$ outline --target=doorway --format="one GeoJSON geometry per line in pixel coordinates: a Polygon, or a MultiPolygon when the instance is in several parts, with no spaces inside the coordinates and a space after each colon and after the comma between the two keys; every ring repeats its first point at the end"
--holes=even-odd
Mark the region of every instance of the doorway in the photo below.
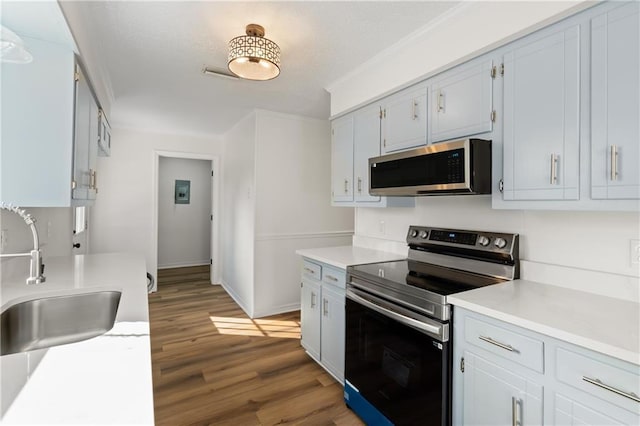
{"type": "Polygon", "coordinates": [[[157,289],[158,269],[192,267],[200,265],[210,265],[209,277],[212,284],[216,284],[220,275],[218,257],[218,226],[219,162],[218,157],[204,154],[158,151],[154,151],[154,196],[153,200],[154,210],[153,219],[154,239],[153,243],[156,263],[150,270],[156,279],[153,291],[157,289]]]}

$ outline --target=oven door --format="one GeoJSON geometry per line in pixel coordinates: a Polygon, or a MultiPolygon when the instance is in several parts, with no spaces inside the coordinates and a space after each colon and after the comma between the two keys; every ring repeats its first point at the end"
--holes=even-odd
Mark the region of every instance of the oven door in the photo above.
{"type": "Polygon", "coordinates": [[[346,307],[345,399],[348,405],[369,424],[415,425],[419,424],[450,425],[450,391],[451,362],[448,324],[436,321],[354,288],[348,288],[346,307]]]}

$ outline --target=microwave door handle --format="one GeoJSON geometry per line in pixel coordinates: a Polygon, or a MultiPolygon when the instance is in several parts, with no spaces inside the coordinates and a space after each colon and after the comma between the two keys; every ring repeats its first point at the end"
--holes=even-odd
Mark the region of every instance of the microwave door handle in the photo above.
{"type": "Polygon", "coordinates": [[[441,327],[428,324],[422,322],[406,316],[368,300],[358,295],[353,291],[348,289],[346,293],[347,297],[356,302],[392,319],[396,320],[402,324],[409,326],[422,332],[442,338],[442,332],[441,327]]]}

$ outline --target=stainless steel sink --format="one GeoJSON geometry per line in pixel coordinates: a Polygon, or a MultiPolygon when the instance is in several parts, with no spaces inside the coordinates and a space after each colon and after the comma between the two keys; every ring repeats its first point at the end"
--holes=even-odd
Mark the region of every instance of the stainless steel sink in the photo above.
{"type": "Polygon", "coordinates": [[[8,308],[0,314],[0,355],[4,355],[82,341],[105,333],[113,327],[121,295],[120,291],[102,291],[98,292],[42,298],[19,303],[8,308]]]}

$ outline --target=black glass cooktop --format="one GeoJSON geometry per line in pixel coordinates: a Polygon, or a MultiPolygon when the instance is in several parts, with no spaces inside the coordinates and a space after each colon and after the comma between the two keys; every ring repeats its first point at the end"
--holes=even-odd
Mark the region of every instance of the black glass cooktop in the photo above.
{"type": "Polygon", "coordinates": [[[422,262],[407,260],[396,261],[352,266],[351,270],[354,275],[401,290],[403,286],[412,288],[445,296],[504,281],[503,279],[476,274],[422,262]]]}

